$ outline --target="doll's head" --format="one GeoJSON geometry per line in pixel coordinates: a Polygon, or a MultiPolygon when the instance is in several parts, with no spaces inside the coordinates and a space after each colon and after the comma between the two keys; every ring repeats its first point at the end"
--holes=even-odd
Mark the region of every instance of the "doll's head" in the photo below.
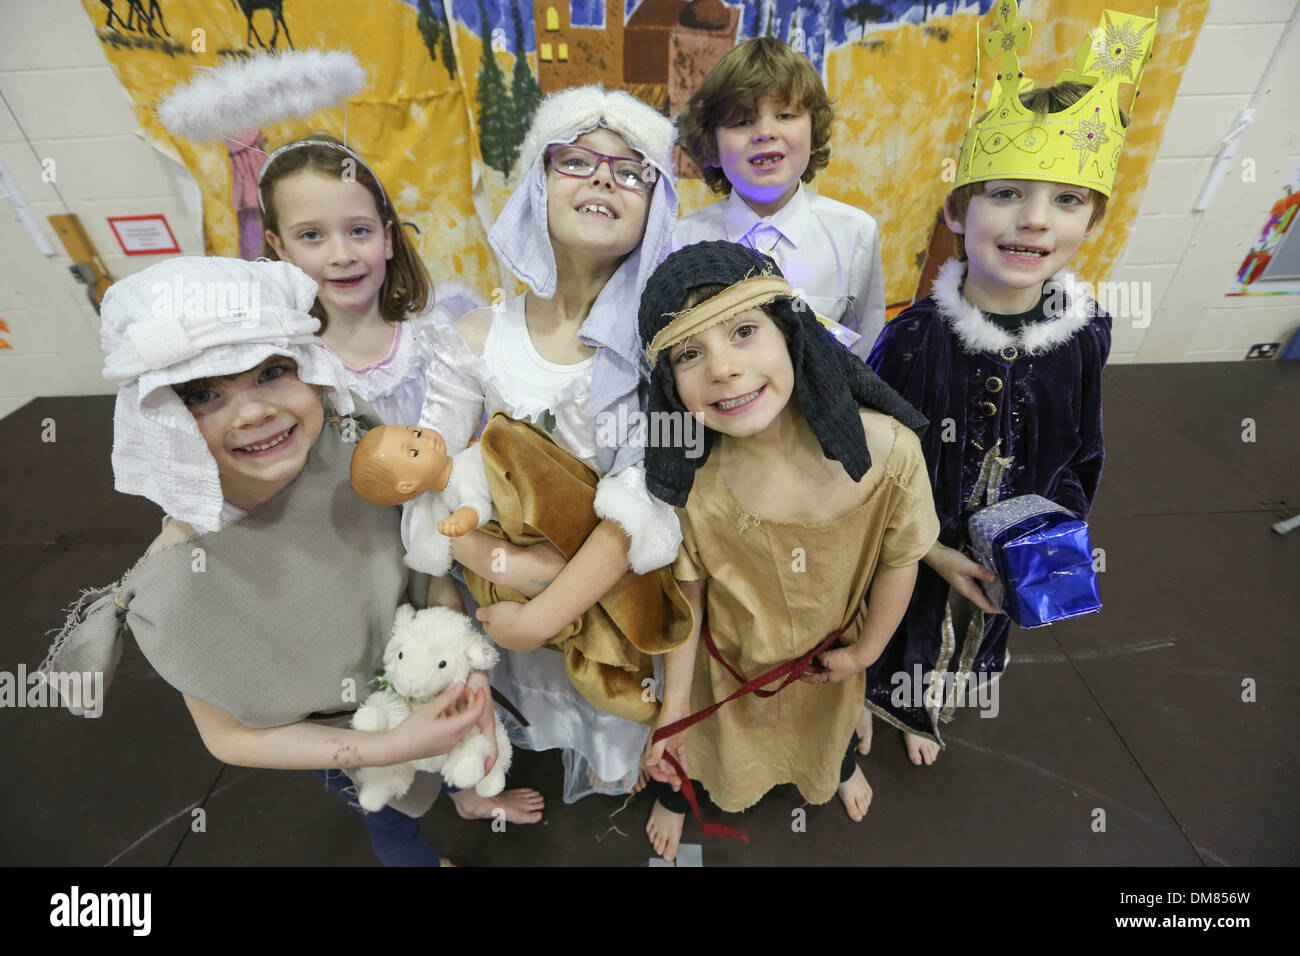
{"type": "Polygon", "coordinates": [[[622,300],[637,296],[650,272],[668,251],[677,212],[677,195],[672,180],[673,123],[653,108],[629,94],[592,85],[557,92],[543,99],[521,146],[516,172],[519,182],[490,231],[488,240],[502,262],[543,299],[555,295],[557,279],[557,249],[563,248],[560,258],[617,263],[612,297],[622,300]]]}
{"type": "Polygon", "coordinates": [[[264,256],[295,263],[319,283],[318,300],[312,311],[326,326],[330,313],[376,313],[387,321],[400,321],[427,308],[431,286],[428,273],[375,174],[359,155],[328,134],[318,133],[275,150],[259,175],[259,194],[265,231],[264,256]]]}
{"type": "Polygon", "coordinates": [[[925,420],[829,333],[805,302],[797,298],[773,260],[745,245],[709,240],[687,246],[669,255],[648,280],[640,305],[639,325],[652,373],[648,403],[651,419],[658,414],[699,415],[706,426],[703,455],[687,454],[688,449],[650,445],[646,450],[646,481],[651,493],[677,507],[685,506],[696,468],[706,461],[719,435],[742,441],[765,429],[781,414],[801,413],[827,457],[840,461],[854,481],[862,477],[870,463],[858,410],[865,405],[891,414],[909,427],[920,427],[925,420]]]}
{"type": "Polygon", "coordinates": [[[306,312],[317,295],[314,281],[289,263],[178,256],[116,282],[105,295],[101,311],[101,344],[106,354],[105,377],[117,384],[113,457],[116,489],[150,498],[168,514],[203,531],[219,530],[224,500],[246,510],[269,499],[300,473],[321,429],[328,405],[333,413],[348,414],[353,406],[339,366],[315,337],[320,323],[306,312]]]}
{"type": "Polygon", "coordinates": [[[451,474],[452,464],[441,435],[433,429],[415,426],[385,425],[370,429],[358,443],[351,460],[351,483],[359,495],[373,504],[389,506],[401,504],[428,490],[444,490],[451,474]]]}

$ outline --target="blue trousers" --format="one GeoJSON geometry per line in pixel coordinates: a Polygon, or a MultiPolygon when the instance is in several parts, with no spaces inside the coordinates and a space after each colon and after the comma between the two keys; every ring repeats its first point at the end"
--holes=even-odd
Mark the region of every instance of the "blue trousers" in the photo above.
{"type": "Polygon", "coordinates": [[[311,773],[359,813],[369,834],[374,852],[383,865],[391,867],[439,867],[441,860],[439,853],[422,832],[419,821],[389,806],[377,812],[368,812],[362,809],[356,801],[355,788],[348,776],[340,770],[316,770],[311,773]]]}

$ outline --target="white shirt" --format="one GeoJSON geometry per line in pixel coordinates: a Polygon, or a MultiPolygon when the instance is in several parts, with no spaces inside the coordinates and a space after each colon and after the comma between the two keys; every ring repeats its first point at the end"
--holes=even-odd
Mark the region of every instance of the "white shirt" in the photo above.
{"type": "Polygon", "coordinates": [[[549,431],[559,444],[599,472],[596,432],[589,399],[594,357],[568,366],[549,362],[537,352],[526,327],[523,295],[504,302],[501,310],[492,317],[482,355],[474,357],[453,325],[446,323],[433,326],[428,333],[434,356],[429,368],[429,385],[418,424],[439,430],[451,455],[465,448],[487,415],[500,409],[517,419],[530,421],[549,431]]]}
{"type": "Polygon", "coordinates": [[[870,215],[856,207],[809,192],[801,181],[793,197],[771,217],[759,218],[734,189],[727,199],[719,201],[679,221],[673,236],[674,250],[698,241],[722,239],[744,243],[772,257],[792,285],[819,316],[840,323],[861,336],[851,350],[865,359],[884,325],[885,295],[881,254],[876,222],[870,215]]]}

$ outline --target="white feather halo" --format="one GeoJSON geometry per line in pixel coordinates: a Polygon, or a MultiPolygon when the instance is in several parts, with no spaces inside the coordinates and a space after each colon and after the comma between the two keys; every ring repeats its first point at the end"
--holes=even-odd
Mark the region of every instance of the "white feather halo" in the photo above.
{"type": "Polygon", "coordinates": [[[157,110],[159,118],[173,135],[197,142],[211,141],[293,118],[306,118],[364,90],[368,75],[351,51],[306,50],[255,55],[249,59],[210,69],[204,69],[186,85],[177,88],[164,99],[157,110]]]}

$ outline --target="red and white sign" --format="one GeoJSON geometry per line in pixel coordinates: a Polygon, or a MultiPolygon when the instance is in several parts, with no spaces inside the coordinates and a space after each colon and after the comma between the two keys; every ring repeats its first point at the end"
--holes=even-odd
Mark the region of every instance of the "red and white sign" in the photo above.
{"type": "Polygon", "coordinates": [[[177,253],[181,251],[175,238],[164,216],[160,214],[155,215],[107,217],[108,222],[126,255],[139,255],[177,253]]]}

